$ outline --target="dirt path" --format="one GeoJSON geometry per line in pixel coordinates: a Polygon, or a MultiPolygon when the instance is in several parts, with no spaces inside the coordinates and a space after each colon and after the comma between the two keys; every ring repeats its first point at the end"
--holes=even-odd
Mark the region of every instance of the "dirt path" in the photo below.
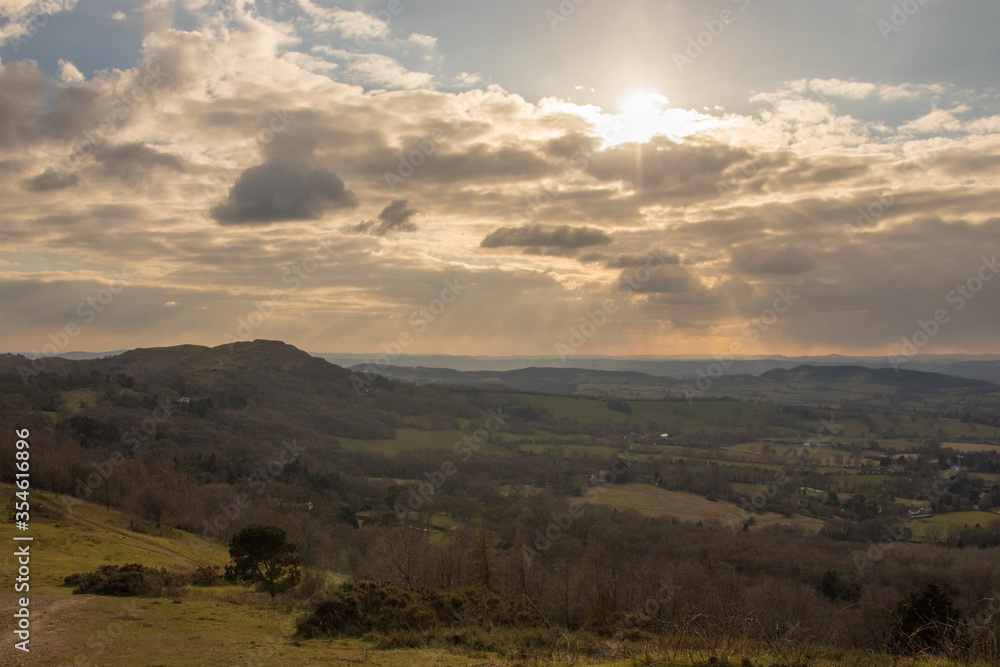
{"type": "Polygon", "coordinates": [[[13,615],[18,605],[18,598],[13,595],[4,595],[0,600],[0,616],[3,620],[2,624],[4,641],[0,645],[0,665],[22,665],[58,664],[59,660],[67,655],[66,650],[73,648],[64,645],[61,620],[66,614],[81,608],[89,603],[90,597],[50,595],[29,595],[30,603],[31,634],[28,654],[15,648],[13,615]]]}
{"type": "Polygon", "coordinates": [[[99,523],[80,517],[73,513],[69,507],[61,507],[49,497],[39,494],[38,495],[42,502],[59,511],[64,512],[66,518],[83,525],[120,535],[135,542],[137,547],[148,551],[175,558],[193,567],[198,567],[204,564],[192,560],[181,554],[136,533],[105,523],[99,523]]]}
{"type": "Polygon", "coordinates": [[[75,516],[71,516],[72,520],[84,525],[110,532],[123,536],[137,543],[136,547],[152,552],[172,557],[184,562],[194,567],[198,567],[204,565],[186,557],[181,554],[153,541],[143,537],[136,533],[122,529],[106,524],[102,524],[75,516]]]}

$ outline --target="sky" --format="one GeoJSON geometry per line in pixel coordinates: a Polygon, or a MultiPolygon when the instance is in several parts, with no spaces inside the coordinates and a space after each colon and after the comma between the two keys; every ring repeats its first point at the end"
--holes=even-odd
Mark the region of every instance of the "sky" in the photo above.
{"type": "Polygon", "coordinates": [[[188,1],[0,0],[0,351],[45,353],[279,339],[313,352],[504,355],[841,354],[994,353],[999,351],[1000,127],[1000,3],[983,0],[714,0],[554,0],[188,1]]]}

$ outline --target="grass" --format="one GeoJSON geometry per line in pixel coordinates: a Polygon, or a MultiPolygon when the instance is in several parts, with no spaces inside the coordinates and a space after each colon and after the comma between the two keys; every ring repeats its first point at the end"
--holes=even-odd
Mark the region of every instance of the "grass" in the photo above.
{"type": "MultiPolygon", "coordinates": [[[[101,506],[33,489],[29,497],[33,508],[29,534],[34,537],[32,552],[32,588],[48,594],[65,592],[61,585],[64,578],[70,574],[94,570],[103,565],[133,563],[171,570],[192,570],[198,565],[223,565],[229,561],[227,548],[221,544],[193,538],[190,534],[170,529],[161,531],[165,535],[159,536],[128,531],[129,516],[114,510],[108,511],[101,506]]],[[[3,590],[13,590],[13,575],[9,565],[3,568],[3,590]]],[[[14,486],[4,484],[3,489],[8,498],[13,496],[14,486]]]]}
{"type": "MultiPolygon", "coordinates": [[[[157,536],[128,531],[129,516],[91,503],[77,503],[50,493],[31,491],[32,504],[41,514],[33,516],[31,534],[36,538],[32,546],[32,662],[39,664],[140,665],[169,667],[187,665],[297,665],[368,664],[386,667],[455,667],[473,665],[504,667],[526,664],[524,660],[466,648],[379,649],[370,641],[354,639],[301,639],[295,635],[295,624],[309,602],[285,596],[272,600],[265,594],[228,586],[204,588],[186,587],[165,598],[116,598],[71,594],[68,588],[57,585],[66,575],[113,563],[136,562],[175,571],[191,569],[192,564],[222,564],[228,559],[224,546],[213,543],[192,551],[189,535],[169,529],[157,536]]],[[[666,508],[688,520],[714,519],[725,521],[737,506],[723,502],[713,503],[692,494],[634,485],[605,487],[598,500],[660,514],[666,508]]],[[[537,653],[542,663],[555,666],[584,665],[623,667],[645,664],[680,667],[709,662],[711,657],[720,657],[719,665],[740,665],[742,655],[717,656],[697,649],[653,656],[654,662],[644,662],[642,645],[627,646],[634,658],[619,659],[623,645],[606,639],[602,657],[590,657],[558,648],[551,654],[537,653]]],[[[819,649],[808,664],[824,666],[862,663],[862,657],[836,651],[834,655],[819,649]]],[[[0,664],[18,664],[11,641],[0,644],[0,664]]],[[[758,654],[751,650],[755,664],[782,664],[789,657],[758,654]]],[[[758,524],[783,523],[808,524],[801,516],[790,521],[773,514],[758,518],[758,524]]],[[[12,579],[9,556],[2,586],[11,591],[12,579]]],[[[12,595],[0,599],[5,617],[12,608],[12,595]]],[[[2,485],[4,493],[13,494],[11,485],[2,485]]]]}
{"type": "MultiPolygon", "coordinates": [[[[734,503],[723,501],[710,501],[701,496],[692,493],[662,489],[651,485],[630,484],[626,485],[608,485],[594,488],[591,493],[595,502],[610,506],[620,511],[633,510],[648,516],[670,516],[682,521],[697,522],[717,521],[727,527],[734,521],[742,521],[746,512],[734,503]]],[[[772,512],[754,516],[757,527],[776,524],[797,525],[817,533],[823,526],[822,520],[799,516],[788,518],[772,512]]],[[[755,485],[753,491],[759,490],[755,485]]]]}
{"type": "Polygon", "coordinates": [[[1000,514],[984,511],[967,511],[942,514],[914,520],[911,527],[915,538],[922,539],[926,537],[929,531],[936,530],[943,537],[947,536],[949,530],[953,528],[972,527],[977,524],[984,526],[1000,519],[1000,514]]]}
{"type": "Polygon", "coordinates": [[[519,400],[539,408],[545,409],[556,417],[560,417],[583,423],[626,423],[631,420],[630,416],[609,409],[604,401],[600,400],[538,395],[520,395],[519,400]]]}
{"type": "MultiPolygon", "coordinates": [[[[396,438],[380,440],[361,440],[346,438],[337,438],[343,448],[356,451],[367,451],[380,454],[393,456],[402,451],[413,450],[440,450],[452,453],[456,443],[461,443],[463,437],[470,435],[458,430],[439,431],[399,428],[396,432],[396,438]]],[[[494,454],[509,455],[509,450],[489,444],[481,446],[479,451],[494,454]]]]}
{"type": "Polygon", "coordinates": [[[191,590],[176,603],[170,599],[121,599],[74,595],[73,604],[61,606],[56,619],[60,633],[40,631],[32,641],[33,658],[40,664],[58,664],[44,659],[49,657],[76,664],[168,666],[215,664],[222,665],[298,665],[355,664],[454,666],[469,664],[468,657],[438,649],[374,650],[370,644],[359,640],[320,640],[298,641],[294,636],[297,615],[287,603],[270,604],[263,594],[223,588],[217,589],[191,590]]]}

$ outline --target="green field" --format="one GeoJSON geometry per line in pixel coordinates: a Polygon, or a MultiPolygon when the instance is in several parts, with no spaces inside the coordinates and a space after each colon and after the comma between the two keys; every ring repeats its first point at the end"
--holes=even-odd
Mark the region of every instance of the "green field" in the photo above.
{"type": "Polygon", "coordinates": [[[929,531],[933,532],[936,530],[940,537],[947,537],[948,531],[953,528],[972,527],[976,525],[985,526],[996,521],[1000,521],[1000,514],[983,511],[969,511],[940,514],[926,518],[915,519],[911,526],[915,538],[920,539],[927,537],[929,531]]]}
{"type": "MultiPolygon", "coordinates": [[[[609,485],[593,488],[590,494],[593,502],[607,505],[621,511],[632,510],[648,516],[670,516],[682,521],[697,522],[717,521],[724,526],[730,526],[734,522],[742,522],[747,514],[736,504],[724,501],[711,501],[692,493],[662,489],[649,485],[632,484],[628,485],[609,485]]],[[[822,527],[823,521],[807,517],[795,516],[788,518],[772,512],[755,515],[756,527],[779,524],[800,526],[817,533],[822,527]]]]}

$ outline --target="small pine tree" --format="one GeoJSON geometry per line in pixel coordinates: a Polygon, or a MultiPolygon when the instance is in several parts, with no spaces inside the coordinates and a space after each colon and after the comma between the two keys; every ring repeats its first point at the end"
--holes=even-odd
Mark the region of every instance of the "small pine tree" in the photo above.
{"type": "Polygon", "coordinates": [[[296,585],[300,578],[300,572],[297,566],[300,561],[295,545],[287,541],[283,530],[275,526],[266,526],[254,524],[245,527],[234,536],[231,542],[229,552],[234,564],[225,567],[225,577],[228,582],[256,585],[261,589],[269,592],[272,598],[279,592],[287,591],[296,585]]]}

